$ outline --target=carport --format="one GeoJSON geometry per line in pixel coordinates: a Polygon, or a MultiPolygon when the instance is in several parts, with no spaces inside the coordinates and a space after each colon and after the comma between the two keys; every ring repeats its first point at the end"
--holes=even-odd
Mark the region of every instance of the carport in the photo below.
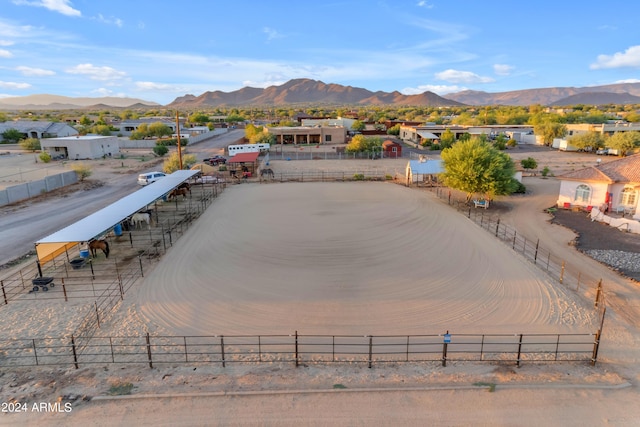
{"type": "Polygon", "coordinates": [[[106,233],[130,216],[161,198],[187,180],[201,172],[197,170],[179,170],[159,180],[76,222],[36,242],[35,247],[38,259],[38,265],[44,264],[64,253],[69,249],[83,242],[87,242],[106,233]]]}

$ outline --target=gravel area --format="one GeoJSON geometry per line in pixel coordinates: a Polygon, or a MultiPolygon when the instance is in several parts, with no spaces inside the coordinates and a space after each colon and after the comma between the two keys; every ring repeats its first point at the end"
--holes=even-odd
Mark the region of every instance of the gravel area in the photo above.
{"type": "Polygon", "coordinates": [[[592,222],[586,213],[557,210],[554,215],[552,222],[569,228],[577,233],[576,248],[593,258],[626,276],[640,282],[640,235],[621,231],[608,225],[597,222],[592,222]]]}

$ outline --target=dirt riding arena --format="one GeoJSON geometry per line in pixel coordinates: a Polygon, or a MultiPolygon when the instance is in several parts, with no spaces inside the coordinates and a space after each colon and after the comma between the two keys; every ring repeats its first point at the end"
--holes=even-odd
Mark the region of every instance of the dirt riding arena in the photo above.
{"type": "Polygon", "coordinates": [[[549,280],[502,244],[430,195],[390,183],[292,183],[286,184],[233,186],[207,211],[146,278],[138,297],[139,312],[151,323],[177,335],[246,334],[276,334],[298,332],[316,334],[414,334],[450,331],[458,333],[547,333],[590,332],[594,330],[593,311],[576,297],[553,285],[549,280]]]}

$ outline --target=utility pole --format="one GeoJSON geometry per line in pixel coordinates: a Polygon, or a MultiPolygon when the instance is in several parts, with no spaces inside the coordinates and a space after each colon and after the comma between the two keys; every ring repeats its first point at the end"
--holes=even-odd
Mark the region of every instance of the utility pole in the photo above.
{"type": "Polygon", "coordinates": [[[179,122],[179,113],[176,109],[176,119],[177,139],[177,145],[179,161],[179,169],[181,170],[183,169],[183,165],[181,149],[180,127],[179,122]]]}

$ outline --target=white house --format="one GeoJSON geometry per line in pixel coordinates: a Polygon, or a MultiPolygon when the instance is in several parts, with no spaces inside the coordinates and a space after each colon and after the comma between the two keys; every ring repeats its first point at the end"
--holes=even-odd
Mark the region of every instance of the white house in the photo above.
{"type": "Polygon", "coordinates": [[[86,136],[77,136],[56,138],[42,139],[41,144],[42,150],[47,152],[54,158],[60,158],[77,160],[80,159],[95,159],[115,156],[119,154],[119,144],[117,136],[108,136],[88,135],[86,136]]]}
{"type": "Polygon", "coordinates": [[[557,206],[564,208],[571,208],[578,207],[590,211],[594,206],[603,212],[614,212],[640,220],[639,198],[640,186],[640,154],[622,158],[608,163],[581,169],[564,174],[557,177],[561,182],[557,206]]]}

